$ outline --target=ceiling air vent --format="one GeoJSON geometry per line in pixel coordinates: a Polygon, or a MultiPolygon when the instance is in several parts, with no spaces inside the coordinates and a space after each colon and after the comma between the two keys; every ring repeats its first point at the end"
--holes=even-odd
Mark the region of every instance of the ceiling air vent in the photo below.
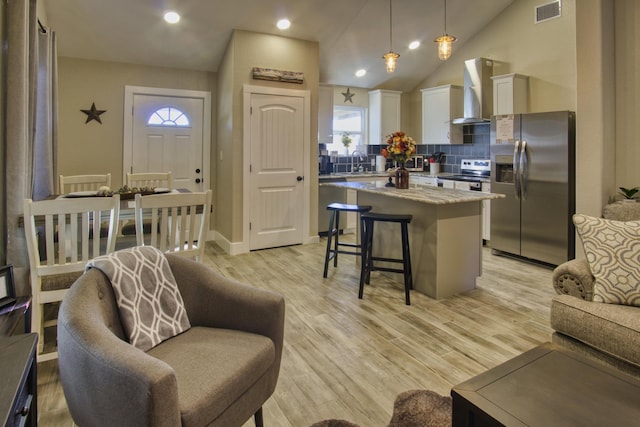
{"type": "Polygon", "coordinates": [[[538,6],[535,9],[535,24],[540,23],[552,19],[557,18],[561,16],[561,1],[559,0],[550,3],[538,6]]]}

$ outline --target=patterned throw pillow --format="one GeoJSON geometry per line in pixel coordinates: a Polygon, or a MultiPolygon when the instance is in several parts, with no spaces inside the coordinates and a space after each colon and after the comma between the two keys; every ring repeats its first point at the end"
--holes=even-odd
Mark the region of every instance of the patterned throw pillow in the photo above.
{"type": "Polygon", "coordinates": [[[85,269],[96,268],[102,271],[110,280],[114,291],[124,331],[132,345],[144,351],[148,350],[165,340],[188,330],[191,326],[176,282],[164,253],[151,246],[139,246],[114,252],[108,255],[98,257],[88,263],[85,269]]]}
{"type": "Polygon", "coordinates": [[[591,270],[595,278],[593,300],[597,302],[640,306],[640,221],[632,221],[622,222],[576,214],[572,217],[577,231],[582,241],[585,253],[591,270]]]}

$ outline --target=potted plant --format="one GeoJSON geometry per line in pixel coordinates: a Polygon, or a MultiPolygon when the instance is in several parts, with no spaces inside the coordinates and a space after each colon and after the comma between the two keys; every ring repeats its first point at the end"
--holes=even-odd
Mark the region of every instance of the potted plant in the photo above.
{"type": "Polygon", "coordinates": [[[635,197],[638,192],[640,192],[640,188],[639,187],[627,188],[623,187],[619,187],[619,191],[620,190],[618,194],[623,196],[623,202],[636,202],[635,197]]]}
{"type": "Polygon", "coordinates": [[[351,144],[352,140],[352,139],[349,132],[343,132],[342,135],[342,142],[345,147],[346,153],[348,156],[349,152],[349,145],[351,144]]]}

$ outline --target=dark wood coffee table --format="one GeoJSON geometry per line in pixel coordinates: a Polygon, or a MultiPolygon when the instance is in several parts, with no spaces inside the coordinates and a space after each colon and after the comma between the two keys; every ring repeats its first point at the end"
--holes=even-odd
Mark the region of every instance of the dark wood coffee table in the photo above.
{"type": "Polygon", "coordinates": [[[453,426],[593,426],[636,425],[640,423],[640,380],[551,343],[546,343],[454,387],[451,392],[453,407],[453,426]]]}

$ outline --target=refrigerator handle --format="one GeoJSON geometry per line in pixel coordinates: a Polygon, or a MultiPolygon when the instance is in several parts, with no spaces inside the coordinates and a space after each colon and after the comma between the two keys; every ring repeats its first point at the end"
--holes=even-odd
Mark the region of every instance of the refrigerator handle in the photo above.
{"type": "Polygon", "coordinates": [[[516,201],[520,199],[521,190],[520,175],[519,168],[520,170],[520,160],[519,162],[520,154],[520,141],[516,139],[514,147],[513,159],[513,163],[514,189],[516,201]]]}
{"type": "Polygon", "coordinates": [[[520,162],[519,170],[521,176],[520,180],[521,192],[521,196],[523,200],[527,198],[527,189],[529,170],[529,162],[527,142],[523,140],[521,145],[520,162]]]}

